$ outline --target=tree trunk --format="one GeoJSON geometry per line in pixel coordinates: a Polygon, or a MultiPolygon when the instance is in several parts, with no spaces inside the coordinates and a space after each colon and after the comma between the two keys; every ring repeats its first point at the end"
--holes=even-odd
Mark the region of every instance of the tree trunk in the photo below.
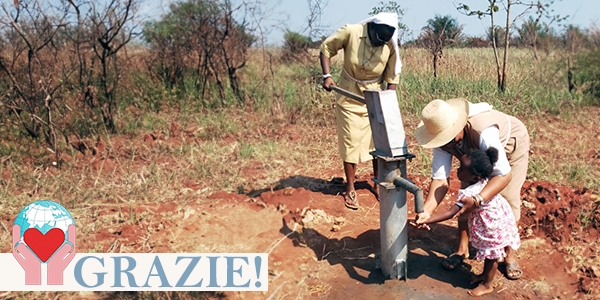
{"type": "Polygon", "coordinates": [[[568,88],[570,93],[572,93],[576,86],[573,78],[573,69],[572,71],[570,56],[567,59],[568,77],[568,88]]]}
{"type": "Polygon", "coordinates": [[[506,26],[504,52],[502,70],[501,82],[499,86],[500,92],[504,92],[506,88],[507,66],[508,55],[509,47],[509,42],[511,22],[510,15],[510,10],[512,2],[513,1],[509,0],[507,1],[506,14],[507,12],[506,21],[506,26]]]}
{"type": "Polygon", "coordinates": [[[228,70],[229,79],[231,88],[238,101],[238,104],[242,106],[245,104],[244,101],[244,94],[240,87],[238,78],[236,74],[235,75],[237,68],[233,67],[229,67],[228,70]]]}
{"type": "Polygon", "coordinates": [[[498,89],[500,89],[502,78],[501,68],[498,53],[498,46],[496,40],[496,34],[494,18],[494,14],[493,9],[491,15],[490,13],[491,23],[491,28],[492,32],[491,33],[492,47],[494,52],[494,56],[496,64],[497,78],[497,85],[498,89]]]}
{"type": "Polygon", "coordinates": [[[434,78],[437,78],[437,69],[438,57],[437,53],[434,53],[433,56],[433,62],[434,78]]]}
{"type": "Polygon", "coordinates": [[[537,33],[536,31],[535,36],[533,40],[533,44],[532,44],[534,60],[537,61],[539,60],[537,53],[537,33]]]}
{"type": "Polygon", "coordinates": [[[109,90],[108,83],[109,78],[108,70],[109,66],[108,66],[110,58],[107,49],[103,48],[101,53],[100,60],[102,67],[101,77],[100,80],[100,84],[103,96],[103,102],[101,106],[103,121],[108,131],[112,133],[116,132],[115,130],[111,104],[113,100],[111,91],[109,90]]]}

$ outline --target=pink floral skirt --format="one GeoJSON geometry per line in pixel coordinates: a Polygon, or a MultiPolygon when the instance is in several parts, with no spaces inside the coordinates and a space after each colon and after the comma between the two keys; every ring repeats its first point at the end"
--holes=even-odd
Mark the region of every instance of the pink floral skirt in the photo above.
{"type": "Polygon", "coordinates": [[[469,215],[468,229],[469,227],[469,241],[474,248],[478,249],[476,257],[479,261],[484,259],[495,260],[506,256],[504,248],[509,246],[516,251],[520,246],[520,238],[517,226],[510,206],[507,200],[500,195],[496,196],[471,212],[469,215]]]}

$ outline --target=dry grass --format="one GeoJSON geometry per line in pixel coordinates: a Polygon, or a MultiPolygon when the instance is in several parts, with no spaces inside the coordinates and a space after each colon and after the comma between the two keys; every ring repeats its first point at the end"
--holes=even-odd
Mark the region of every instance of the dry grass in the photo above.
{"type": "MultiPolygon", "coordinates": [[[[247,85],[254,93],[256,111],[250,112],[234,108],[219,110],[170,110],[157,113],[144,112],[136,117],[130,111],[123,111],[123,119],[136,121],[124,135],[95,134],[107,147],[96,156],[79,156],[75,150],[66,147],[70,159],[60,171],[52,167],[52,156],[44,144],[13,135],[14,127],[1,125],[2,135],[7,137],[0,146],[0,221],[7,229],[24,205],[39,199],[51,199],[64,204],[76,218],[79,236],[95,234],[101,228],[113,228],[123,224],[152,224],[157,219],[169,222],[180,218],[187,213],[180,208],[191,203],[202,203],[214,192],[244,193],[274,186],[280,181],[296,175],[330,179],[332,171],[338,178],[343,176],[341,161],[338,156],[332,105],[334,95],[317,88],[312,76],[318,76],[319,70],[314,65],[307,67],[264,62],[263,57],[257,53],[245,74],[247,85]],[[155,214],[147,208],[175,202],[174,211],[155,214]],[[102,215],[106,207],[120,208],[116,214],[102,215]],[[143,142],[149,132],[160,138],[150,143],[143,142]],[[172,123],[177,123],[181,131],[174,135],[169,130],[172,123]]],[[[495,78],[489,49],[473,49],[468,52],[456,49],[447,49],[440,70],[442,79],[455,82],[436,90],[429,90],[431,68],[428,53],[418,49],[403,50],[403,88],[398,92],[409,149],[417,157],[408,164],[408,174],[429,174],[431,151],[418,147],[412,133],[418,123],[417,112],[430,100],[437,97],[444,98],[464,92],[474,100],[482,101],[489,95],[492,103],[503,103],[494,91],[495,78]],[[460,90],[461,82],[484,81],[492,86],[491,90],[460,90]]],[[[559,116],[523,113],[522,118],[530,130],[535,147],[531,161],[530,178],[551,180],[570,185],[584,185],[598,191],[600,168],[592,164],[587,154],[596,148],[585,133],[588,126],[600,127],[596,110],[588,110],[574,116],[565,113],[559,116]],[[559,138],[570,143],[557,145],[554,139],[559,138]],[[552,117],[553,123],[545,122],[552,117]]],[[[100,293],[94,294],[10,293],[7,298],[50,299],[176,299],[219,298],[222,294],[188,293],[100,293]]],[[[113,244],[112,240],[97,244],[91,251],[146,252],[148,245],[113,244]]],[[[511,81],[527,81],[533,74],[526,65],[522,67],[511,66],[511,81]]],[[[307,295],[326,296],[330,286],[303,286],[307,295]]],[[[7,252],[11,237],[8,230],[0,229],[0,249],[7,252]]],[[[167,245],[174,251],[190,251],[192,244],[167,245]]],[[[513,53],[512,59],[527,61],[528,51],[513,53]]],[[[370,172],[369,163],[360,166],[359,172],[370,172]]],[[[157,228],[149,227],[144,233],[150,236],[157,228]]],[[[576,265],[584,265],[598,261],[581,261],[576,265]]],[[[273,293],[274,300],[285,296],[273,293]]],[[[544,282],[540,280],[539,289],[544,290],[544,282]]]]}

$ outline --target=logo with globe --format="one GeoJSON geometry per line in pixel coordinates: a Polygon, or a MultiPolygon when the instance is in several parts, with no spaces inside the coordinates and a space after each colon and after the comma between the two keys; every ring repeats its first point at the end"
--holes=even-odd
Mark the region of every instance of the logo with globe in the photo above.
{"type": "Polygon", "coordinates": [[[12,234],[12,251],[15,258],[25,271],[25,285],[41,285],[42,264],[47,264],[47,285],[63,285],[63,271],[76,255],[76,229],[74,220],[69,212],[61,204],[48,200],[41,200],[32,203],[21,210],[14,223],[12,234]]]}

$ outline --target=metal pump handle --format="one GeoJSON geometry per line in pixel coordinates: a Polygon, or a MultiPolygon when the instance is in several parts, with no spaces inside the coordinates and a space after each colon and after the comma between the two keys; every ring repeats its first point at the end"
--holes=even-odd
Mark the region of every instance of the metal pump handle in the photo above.
{"type": "Polygon", "coordinates": [[[337,87],[339,86],[332,85],[330,88],[340,94],[350,98],[358,101],[364,104],[366,104],[365,98],[354,93],[348,91],[344,89],[337,87]]]}

